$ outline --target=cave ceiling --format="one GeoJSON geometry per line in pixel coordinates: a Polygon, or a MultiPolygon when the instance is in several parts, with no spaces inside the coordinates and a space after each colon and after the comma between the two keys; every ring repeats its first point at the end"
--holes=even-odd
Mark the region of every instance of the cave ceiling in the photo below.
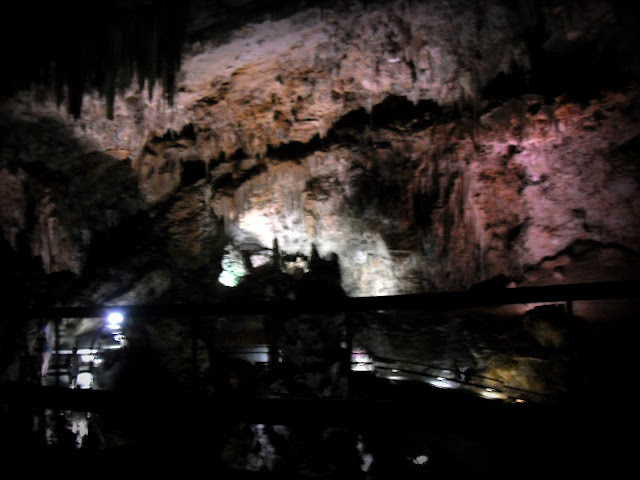
{"type": "Polygon", "coordinates": [[[269,261],[275,245],[290,258],[287,269],[301,268],[314,247],[322,258],[337,258],[343,291],[354,296],[464,289],[496,278],[517,286],[637,278],[640,248],[640,106],[637,7],[627,2],[581,1],[426,1],[280,2],[241,0],[180,2],[141,0],[101,3],[104,10],[92,16],[72,1],[67,9],[47,0],[13,8],[1,40],[8,73],[2,80],[0,165],[3,295],[24,302],[124,303],[213,298],[229,291],[219,280],[225,264],[239,277],[269,261]]]}

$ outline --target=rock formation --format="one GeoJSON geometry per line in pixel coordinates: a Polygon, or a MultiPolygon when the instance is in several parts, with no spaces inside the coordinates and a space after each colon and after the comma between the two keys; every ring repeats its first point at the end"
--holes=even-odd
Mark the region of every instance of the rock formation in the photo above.
{"type": "MultiPolygon", "coordinates": [[[[102,30],[90,39],[86,24],[80,29],[90,42],[105,36],[112,47],[74,61],[67,56],[32,56],[34,68],[3,82],[0,115],[0,251],[3,301],[23,306],[197,302],[242,297],[274,299],[302,295],[298,280],[307,278],[312,257],[337,264],[338,288],[348,296],[371,296],[469,289],[478,285],[529,286],[638,278],[640,263],[640,64],[636,6],[627,2],[582,1],[418,0],[334,2],[198,1],[174,18],[158,10],[102,30]],[[52,77],[42,76],[40,61],[54,61],[52,77]],[[136,32],[147,33],[134,49],[136,32]],[[112,62],[113,72],[105,71],[102,60],[112,62]]],[[[545,314],[520,317],[512,347],[529,342],[511,361],[499,356],[506,344],[487,345],[466,317],[437,319],[427,335],[435,348],[422,360],[453,369],[472,366],[519,388],[539,388],[550,394],[562,393],[549,378],[565,380],[565,338],[545,314]],[[526,359],[553,351],[544,366],[526,359]],[[454,347],[447,328],[464,333],[454,347]],[[481,345],[472,353],[459,345],[481,345]]],[[[367,319],[359,340],[373,355],[386,356],[403,352],[378,318],[367,319]]],[[[309,343],[287,354],[294,365],[322,335],[297,325],[285,334],[289,346],[307,335],[309,343]]],[[[40,18],[34,41],[52,30],[40,18]]],[[[63,37],[54,45],[63,49],[73,40],[63,37]]],[[[6,58],[22,61],[19,48],[6,58]]],[[[151,329],[149,341],[165,336],[151,329]]],[[[156,7],[173,2],[138,2],[156,7]]],[[[340,382],[321,388],[338,391],[340,382]]]]}
{"type": "MultiPolygon", "coordinates": [[[[322,255],[337,254],[343,274],[343,287],[349,295],[375,295],[465,288],[500,275],[519,283],[544,277],[544,263],[585,242],[615,250],[626,260],[637,262],[639,202],[637,176],[638,97],[633,75],[604,55],[615,47],[634,73],[638,59],[626,47],[628,33],[616,8],[592,1],[578,13],[561,2],[512,6],[499,2],[394,2],[353,4],[300,8],[282,18],[257,12],[242,28],[207,38],[201,25],[197,42],[186,45],[171,108],[158,88],[150,96],[131,87],[114,100],[112,121],[98,92],[87,92],[78,120],[33,90],[21,90],[3,103],[2,229],[6,247],[40,260],[45,275],[66,270],[83,277],[90,262],[90,252],[102,235],[122,235],[119,244],[128,245],[126,223],[141,215],[162,228],[171,257],[190,251],[190,260],[175,258],[180,270],[190,272],[219,258],[222,230],[206,226],[220,218],[267,249],[276,238],[284,252],[309,254],[314,242],[322,255]],[[585,70],[577,85],[566,83],[569,63],[585,70]],[[579,52],[591,52],[590,66],[580,62],[579,52]]],[[[553,279],[563,281],[578,259],[572,258],[553,279]]],[[[588,265],[592,281],[606,275],[588,265]]],[[[194,22],[204,14],[194,9],[194,22]]]]}

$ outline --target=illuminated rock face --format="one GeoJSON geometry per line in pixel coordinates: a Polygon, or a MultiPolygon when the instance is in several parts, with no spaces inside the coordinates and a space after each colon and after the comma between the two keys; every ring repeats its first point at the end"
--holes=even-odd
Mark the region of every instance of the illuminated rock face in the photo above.
{"type": "MultiPolygon", "coordinates": [[[[640,93],[636,44],[638,11],[622,2],[584,1],[578,10],[573,2],[437,1],[322,2],[323,9],[309,6],[241,18],[218,19],[223,4],[254,8],[258,1],[197,2],[190,28],[193,37],[184,52],[172,106],[157,88],[152,95],[129,87],[115,98],[111,121],[103,97],[87,91],[77,120],[51,100],[36,101],[38,93],[19,92],[4,100],[0,112],[0,264],[0,297],[12,304],[120,304],[192,301],[202,303],[222,297],[288,299],[305,290],[312,298],[338,278],[340,292],[357,296],[465,289],[487,281],[492,285],[534,285],[637,278],[640,265],[640,93]],[[319,285],[304,285],[313,249],[334,267],[319,285]]],[[[384,313],[356,318],[355,345],[374,357],[396,359],[387,370],[412,370],[416,362],[437,367],[428,384],[461,386],[467,376],[488,377],[514,391],[527,390],[550,396],[565,395],[570,372],[566,333],[543,311],[521,307],[506,319],[487,315],[399,318],[384,313]]],[[[260,320],[222,318],[218,323],[249,344],[276,343],[287,364],[300,370],[292,383],[311,396],[344,395],[344,352],[342,319],[287,322],[279,333],[265,333],[260,320]]],[[[141,328],[133,343],[146,341],[162,374],[148,381],[191,386],[189,328],[174,319],[164,319],[141,328]]],[[[631,334],[619,346],[586,321],[597,341],[583,340],[585,378],[576,379],[584,392],[603,392],[601,378],[622,385],[632,364],[631,334]]],[[[211,322],[198,333],[202,378],[226,367],[214,354],[215,334],[211,322]]],[[[18,343],[14,325],[2,321],[0,373],[18,343]]],[[[240,367],[228,384],[255,387],[255,380],[240,367]]],[[[270,460],[248,458],[245,464],[272,467],[270,460]]],[[[250,434],[248,446],[262,442],[264,431],[250,434]]]]}
{"type": "MultiPolygon", "coordinates": [[[[283,253],[309,255],[314,244],[322,257],[337,254],[344,289],[348,295],[376,295],[465,288],[498,276],[524,285],[624,277],[636,267],[640,241],[640,197],[638,190],[638,89],[633,82],[612,82],[601,72],[577,86],[577,99],[565,80],[554,82],[553,67],[565,78],[571,66],[569,52],[609,51],[617,40],[604,17],[623,14],[594,1],[578,13],[560,3],[533,11],[496,2],[469,6],[468,2],[397,2],[298,9],[282,17],[261,17],[224,37],[201,38],[185,52],[172,108],[160,96],[129,90],[115,100],[113,121],[106,119],[104,102],[96,96],[86,96],[81,117],[75,121],[51,102],[35,102],[33,94],[22,92],[5,101],[2,118],[7,132],[2,149],[0,218],[7,247],[39,259],[46,274],[69,271],[79,276],[94,275],[101,256],[117,257],[120,275],[137,264],[152,272],[158,262],[174,273],[166,289],[186,289],[198,283],[205,295],[217,295],[224,247],[239,249],[256,265],[268,259],[275,239],[283,253]]],[[[202,32],[208,16],[193,15],[202,32]]]]}

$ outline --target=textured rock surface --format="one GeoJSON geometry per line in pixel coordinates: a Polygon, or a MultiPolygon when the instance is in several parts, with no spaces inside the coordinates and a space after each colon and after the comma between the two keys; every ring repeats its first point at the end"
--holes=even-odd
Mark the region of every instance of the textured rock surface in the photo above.
{"type": "MultiPolygon", "coordinates": [[[[246,260],[246,273],[269,259],[275,240],[283,254],[308,259],[314,244],[321,257],[338,259],[342,289],[350,296],[461,289],[495,278],[526,285],[637,277],[640,247],[640,197],[638,190],[639,89],[621,65],[601,63],[614,45],[633,73],[637,60],[612,22],[627,12],[592,1],[578,11],[562,3],[513,7],[501,2],[398,2],[292,8],[280,16],[258,13],[241,28],[212,35],[206,24],[215,7],[200,5],[197,42],[187,45],[172,107],[157,89],[152,97],[132,89],[115,98],[113,122],[105,118],[104,103],[96,93],[86,96],[81,117],[76,120],[50,100],[35,101],[36,92],[21,92],[4,101],[0,216],[6,251],[28,267],[33,282],[22,295],[34,302],[38,295],[72,303],[196,300],[216,298],[228,291],[218,281],[225,253],[232,250],[246,260]],[[610,65],[612,79],[601,73],[583,81],[580,88],[554,81],[563,70],[560,59],[573,68],[588,68],[572,56],[592,47],[596,66],[610,65]],[[69,296],[63,299],[51,289],[53,282],[69,296]],[[51,274],[72,274],[61,284],[51,274]]],[[[252,295],[272,295],[262,288],[248,287],[252,295]]],[[[9,291],[20,290],[20,284],[12,282],[9,291]]]]}
{"type": "MultiPolygon", "coordinates": [[[[152,95],[128,86],[114,101],[113,120],[107,119],[107,106],[99,92],[86,92],[80,117],[75,119],[40,90],[20,91],[3,100],[0,118],[0,205],[2,297],[20,305],[205,301],[223,297],[284,298],[303,294],[313,248],[324,259],[337,262],[341,290],[351,297],[463,289],[486,282],[501,286],[538,285],[637,278],[640,265],[640,104],[637,9],[622,2],[526,2],[426,1],[291,3],[279,10],[262,10],[253,2],[196,2],[172,104],[157,88],[152,95]],[[234,271],[235,291],[218,282],[224,267],[234,271]],[[268,264],[277,252],[281,269],[269,270],[268,264]],[[244,18],[235,7],[250,10],[244,18]]],[[[470,368],[513,388],[562,395],[567,383],[566,333],[553,324],[554,316],[518,310],[505,319],[459,316],[432,319],[428,327],[420,327],[424,319],[409,318],[388,329],[383,315],[365,318],[358,340],[370,354],[407,363],[409,359],[455,371],[470,368]]],[[[291,364],[301,369],[293,380],[317,395],[341,393],[342,378],[332,376],[321,340],[329,330],[332,348],[337,342],[335,321],[318,330],[296,322],[277,338],[291,364]],[[305,361],[318,348],[322,373],[307,371],[305,361]]],[[[187,383],[188,330],[183,323],[167,320],[141,329],[136,339],[146,361],[177,384],[187,383]]],[[[217,376],[211,332],[205,329],[200,334],[203,368],[217,376]]],[[[583,339],[585,365],[597,372],[603,345],[583,339]]],[[[261,429],[238,432],[238,436],[270,447],[261,429]]],[[[608,350],[620,377],[624,377],[624,358],[608,350]]],[[[268,460],[254,454],[246,463],[262,469],[268,460]]],[[[591,314],[596,310],[576,304],[576,315],[591,314]]],[[[595,387],[595,373],[580,382],[595,387]]],[[[234,380],[242,384],[240,368],[234,380]]]]}
{"type": "MultiPolygon", "coordinates": [[[[115,120],[106,120],[99,96],[87,97],[80,120],[73,120],[50,102],[35,102],[29,93],[20,93],[4,103],[2,234],[15,250],[20,239],[30,245],[31,256],[40,257],[45,273],[67,270],[81,274],[96,232],[108,231],[139,212],[165,216],[183,239],[169,243],[170,255],[191,255],[176,261],[187,270],[195,270],[217,255],[203,252],[202,238],[217,236],[196,218],[221,217],[266,249],[277,239],[283,251],[308,255],[314,242],[322,255],[337,254],[343,273],[343,287],[349,295],[374,295],[463,288],[502,274],[518,282],[541,277],[536,267],[579,241],[591,240],[632,254],[638,251],[639,200],[637,179],[638,91],[633,84],[597,92],[585,99],[526,94],[517,75],[554,75],[537,66],[528,36],[534,13],[497,2],[473,5],[462,2],[393,2],[328,8],[308,8],[283,18],[247,24],[223,40],[202,40],[190,46],[184,57],[174,107],[167,106],[158,92],[150,101],[144,93],[133,91],[115,99],[115,120]],[[182,188],[199,184],[205,195],[197,213],[182,188]],[[510,91],[498,81],[511,77],[510,91]]],[[[566,48],[606,36],[615,11],[596,2],[578,13],[559,3],[536,11],[545,19],[544,48],[557,55],[560,38],[566,48]]]]}

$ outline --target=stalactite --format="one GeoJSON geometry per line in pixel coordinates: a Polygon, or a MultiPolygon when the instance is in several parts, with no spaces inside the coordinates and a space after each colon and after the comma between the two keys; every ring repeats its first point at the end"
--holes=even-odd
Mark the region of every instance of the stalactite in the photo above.
{"type": "Polygon", "coordinates": [[[254,197],[271,191],[271,198],[268,203],[273,204],[281,204],[285,212],[302,212],[304,191],[311,175],[309,167],[306,162],[298,163],[282,162],[268,167],[256,174],[247,178],[231,192],[217,194],[212,206],[216,214],[235,224],[241,216],[253,207],[254,197]]]}
{"type": "Polygon", "coordinates": [[[53,80],[55,97],[57,106],[60,107],[64,101],[65,93],[65,79],[60,72],[56,74],[52,74],[54,79],[53,80]]]}
{"type": "Polygon", "coordinates": [[[115,74],[111,73],[106,78],[104,90],[106,99],[107,111],[107,118],[110,120],[114,118],[114,104],[116,91],[115,84],[115,74]]]}
{"type": "Polygon", "coordinates": [[[131,85],[136,75],[139,89],[147,85],[151,100],[156,81],[160,82],[168,102],[172,105],[176,75],[180,67],[180,59],[185,33],[189,1],[171,0],[141,0],[131,3],[114,1],[103,3],[91,16],[84,14],[87,10],[84,2],[75,1],[40,4],[30,10],[25,6],[13,7],[17,10],[11,17],[18,19],[12,30],[2,32],[16,47],[4,67],[15,75],[0,80],[1,95],[11,95],[20,90],[45,87],[54,93],[58,105],[65,103],[70,114],[77,118],[81,113],[83,96],[92,90],[105,97],[107,116],[113,119],[113,105],[116,93],[124,93],[131,85]],[[30,24],[27,28],[19,22],[26,18],[30,24]]]}

